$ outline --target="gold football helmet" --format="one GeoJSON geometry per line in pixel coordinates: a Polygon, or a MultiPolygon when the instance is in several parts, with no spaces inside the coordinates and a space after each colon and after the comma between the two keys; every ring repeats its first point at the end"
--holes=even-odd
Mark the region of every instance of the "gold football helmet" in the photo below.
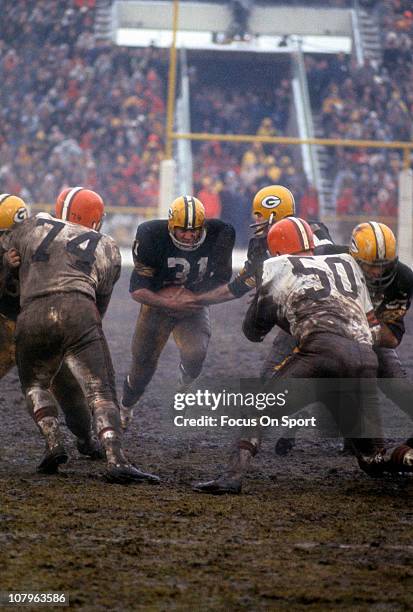
{"type": "Polygon", "coordinates": [[[391,229],[385,224],[373,221],[370,221],[356,226],[353,230],[350,245],[350,253],[359,264],[364,273],[368,287],[375,290],[384,289],[390,285],[393,280],[396,273],[396,266],[398,259],[396,252],[396,239],[391,229]]]}
{"type": "Polygon", "coordinates": [[[257,227],[258,231],[262,230],[267,226],[279,221],[287,217],[295,215],[295,203],[294,196],[288,188],[280,185],[270,185],[259,190],[253,199],[252,210],[253,215],[257,222],[250,227],[257,227]]]}
{"type": "Polygon", "coordinates": [[[206,236],[205,221],[205,210],[201,201],[193,196],[180,196],[173,201],[169,210],[168,217],[168,229],[171,238],[176,247],[182,250],[192,251],[197,249],[204,241],[206,236]],[[195,233],[191,242],[185,242],[177,238],[176,234],[176,230],[182,230],[186,232],[191,230],[195,233]]]}
{"type": "Polygon", "coordinates": [[[26,204],[20,197],[10,194],[5,193],[0,195],[0,231],[6,230],[12,227],[15,223],[19,223],[25,220],[28,216],[28,210],[26,204]]]}

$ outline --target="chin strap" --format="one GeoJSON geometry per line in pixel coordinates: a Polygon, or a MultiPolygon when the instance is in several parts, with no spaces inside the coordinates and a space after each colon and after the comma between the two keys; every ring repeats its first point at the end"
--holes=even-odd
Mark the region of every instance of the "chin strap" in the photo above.
{"type": "Polygon", "coordinates": [[[268,220],[257,222],[249,225],[250,228],[255,228],[255,232],[253,232],[257,235],[264,233],[265,230],[269,227],[270,227],[276,222],[275,213],[271,213],[271,214],[268,220]]]}

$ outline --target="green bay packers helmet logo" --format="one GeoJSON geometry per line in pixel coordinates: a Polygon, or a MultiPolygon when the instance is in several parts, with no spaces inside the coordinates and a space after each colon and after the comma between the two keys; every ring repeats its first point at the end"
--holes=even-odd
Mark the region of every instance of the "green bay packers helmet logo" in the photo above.
{"type": "Polygon", "coordinates": [[[28,209],[23,199],[12,194],[3,193],[5,194],[0,194],[0,231],[4,231],[12,227],[16,223],[20,223],[28,217],[28,209]]]}
{"type": "Polygon", "coordinates": [[[254,196],[252,207],[252,212],[256,219],[263,220],[271,224],[284,218],[295,214],[295,204],[293,195],[289,189],[281,185],[270,185],[260,189],[254,196]]]}
{"type": "Polygon", "coordinates": [[[25,207],[21,207],[15,212],[14,217],[14,223],[19,223],[28,218],[28,215],[27,210],[25,207]]]}
{"type": "Polygon", "coordinates": [[[281,204],[281,199],[277,196],[272,195],[266,197],[261,201],[261,205],[266,208],[270,209],[275,208],[281,204]]]}

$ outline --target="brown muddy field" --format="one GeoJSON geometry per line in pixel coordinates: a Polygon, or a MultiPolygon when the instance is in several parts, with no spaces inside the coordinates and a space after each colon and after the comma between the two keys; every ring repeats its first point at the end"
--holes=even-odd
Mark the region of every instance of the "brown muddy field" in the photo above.
{"type": "MultiPolygon", "coordinates": [[[[198,429],[190,434],[172,426],[171,402],[177,375],[178,355],[171,341],[163,354],[158,371],[136,413],[134,425],[124,438],[130,458],[138,465],[162,476],[161,486],[106,484],[102,478],[103,465],[78,457],[71,434],[64,430],[71,459],[58,476],[40,476],[34,471],[43,449],[41,438],[25,411],[15,370],[1,382],[2,444],[0,454],[0,591],[65,591],[74,609],[95,610],[413,610],[413,480],[374,480],[361,473],[352,458],[341,455],[338,441],[315,439],[302,441],[290,457],[275,457],[273,450],[278,433],[270,431],[245,483],[242,496],[204,496],[191,492],[190,482],[218,474],[227,457],[231,434],[198,429]]],[[[241,334],[240,327],[246,299],[212,308],[213,334],[204,371],[208,377],[256,376],[270,340],[261,345],[250,344],[241,334]]],[[[128,270],[118,284],[105,324],[115,364],[119,391],[128,366],[130,340],[137,308],[127,294],[128,270]]],[[[413,377],[412,338],[407,336],[400,351],[413,377]]],[[[403,418],[397,409],[386,405],[386,423],[403,418]]],[[[408,323],[413,333],[413,316],[408,323]]]]}

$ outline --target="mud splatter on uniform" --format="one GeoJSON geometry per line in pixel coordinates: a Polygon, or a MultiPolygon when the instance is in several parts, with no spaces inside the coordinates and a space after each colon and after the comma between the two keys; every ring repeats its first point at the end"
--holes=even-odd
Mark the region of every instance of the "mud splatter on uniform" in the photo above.
{"type": "Polygon", "coordinates": [[[97,434],[108,428],[119,432],[119,411],[116,397],[113,367],[101,324],[101,317],[107,308],[114,284],[119,277],[121,262],[119,250],[111,238],[82,226],[56,219],[45,213],[41,213],[18,225],[3,241],[3,249],[16,248],[21,255],[21,265],[19,269],[21,308],[16,327],[16,356],[20,379],[30,412],[41,429],[41,420],[48,416],[56,417],[56,408],[49,390],[50,384],[64,360],[84,386],[88,404],[94,412],[97,434]]]}
{"type": "Polygon", "coordinates": [[[343,254],[338,256],[301,257],[285,255],[264,261],[263,279],[255,312],[255,324],[256,334],[261,327],[263,336],[276,324],[291,333],[300,345],[310,334],[320,332],[331,332],[361,343],[372,344],[372,338],[365,314],[373,309],[362,272],[350,255],[343,254]]]}
{"type": "MultiPolygon", "coordinates": [[[[372,347],[372,336],[367,318],[373,309],[362,272],[352,257],[347,254],[339,255],[306,257],[285,255],[267,260],[264,264],[263,283],[245,317],[243,328],[245,335],[252,341],[261,341],[275,324],[290,332],[297,342],[299,347],[273,372],[273,378],[337,378],[372,379],[372,384],[364,389],[362,395],[357,392],[357,384],[349,393],[341,394],[339,386],[327,395],[312,397],[297,391],[297,398],[290,404],[293,413],[300,407],[318,399],[323,400],[336,418],[341,416],[336,407],[345,405],[345,410],[352,427],[357,422],[361,404],[366,414],[376,414],[378,402],[374,380],[377,372],[377,359],[372,347]]],[[[380,443],[367,437],[365,440],[354,440],[355,447],[361,452],[380,443]]],[[[379,424],[375,422],[375,432],[380,430],[379,424]]]]}
{"type": "MultiPolygon", "coordinates": [[[[175,246],[170,237],[166,220],[156,220],[143,223],[138,227],[133,247],[134,267],[130,282],[130,292],[144,288],[156,291],[167,286],[183,286],[197,293],[210,290],[229,281],[232,273],[232,254],[235,238],[235,232],[231,225],[215,219],[205,221],[206,237],[204,241],[196,250],[190,251],[182,250],[175,246]]],[[[186,376],[192,379],[199,375],[206,355],[211,333],[208,308],[204,308],[197,313],[178,318],[171,316],[167,310],[142,304],[136,326],[132,343],[132,363],[128,378],[124,385],[123,402],[124,406],[132,406],[139,398],[154,374],[159,357],[171,333],[172,333],[179,349],[182,369],[186,376]]]]}
{"type": "MultiPolygon", "coordinates": [[[[59,371],[54,378],[51,387],[51,391],[58,402],[65,416],[66,424],[75,436],[82,441],[88,440],[91,435],[91,421],[90,410],[81,387],[67,365],[63,363],[59,371]]],[[[17,273],[9,272],[6,276],[2,295],[0,299],[0,380],[16,365],[15,348],[15,335],[16,321],[20,311],[20,293],[17,273]]],[[[0,252],[3,253],[2,239],[0,240],[0,252]]],[[[3,233],[2,237],[3,241],[7,234],[3,233]]]]}

